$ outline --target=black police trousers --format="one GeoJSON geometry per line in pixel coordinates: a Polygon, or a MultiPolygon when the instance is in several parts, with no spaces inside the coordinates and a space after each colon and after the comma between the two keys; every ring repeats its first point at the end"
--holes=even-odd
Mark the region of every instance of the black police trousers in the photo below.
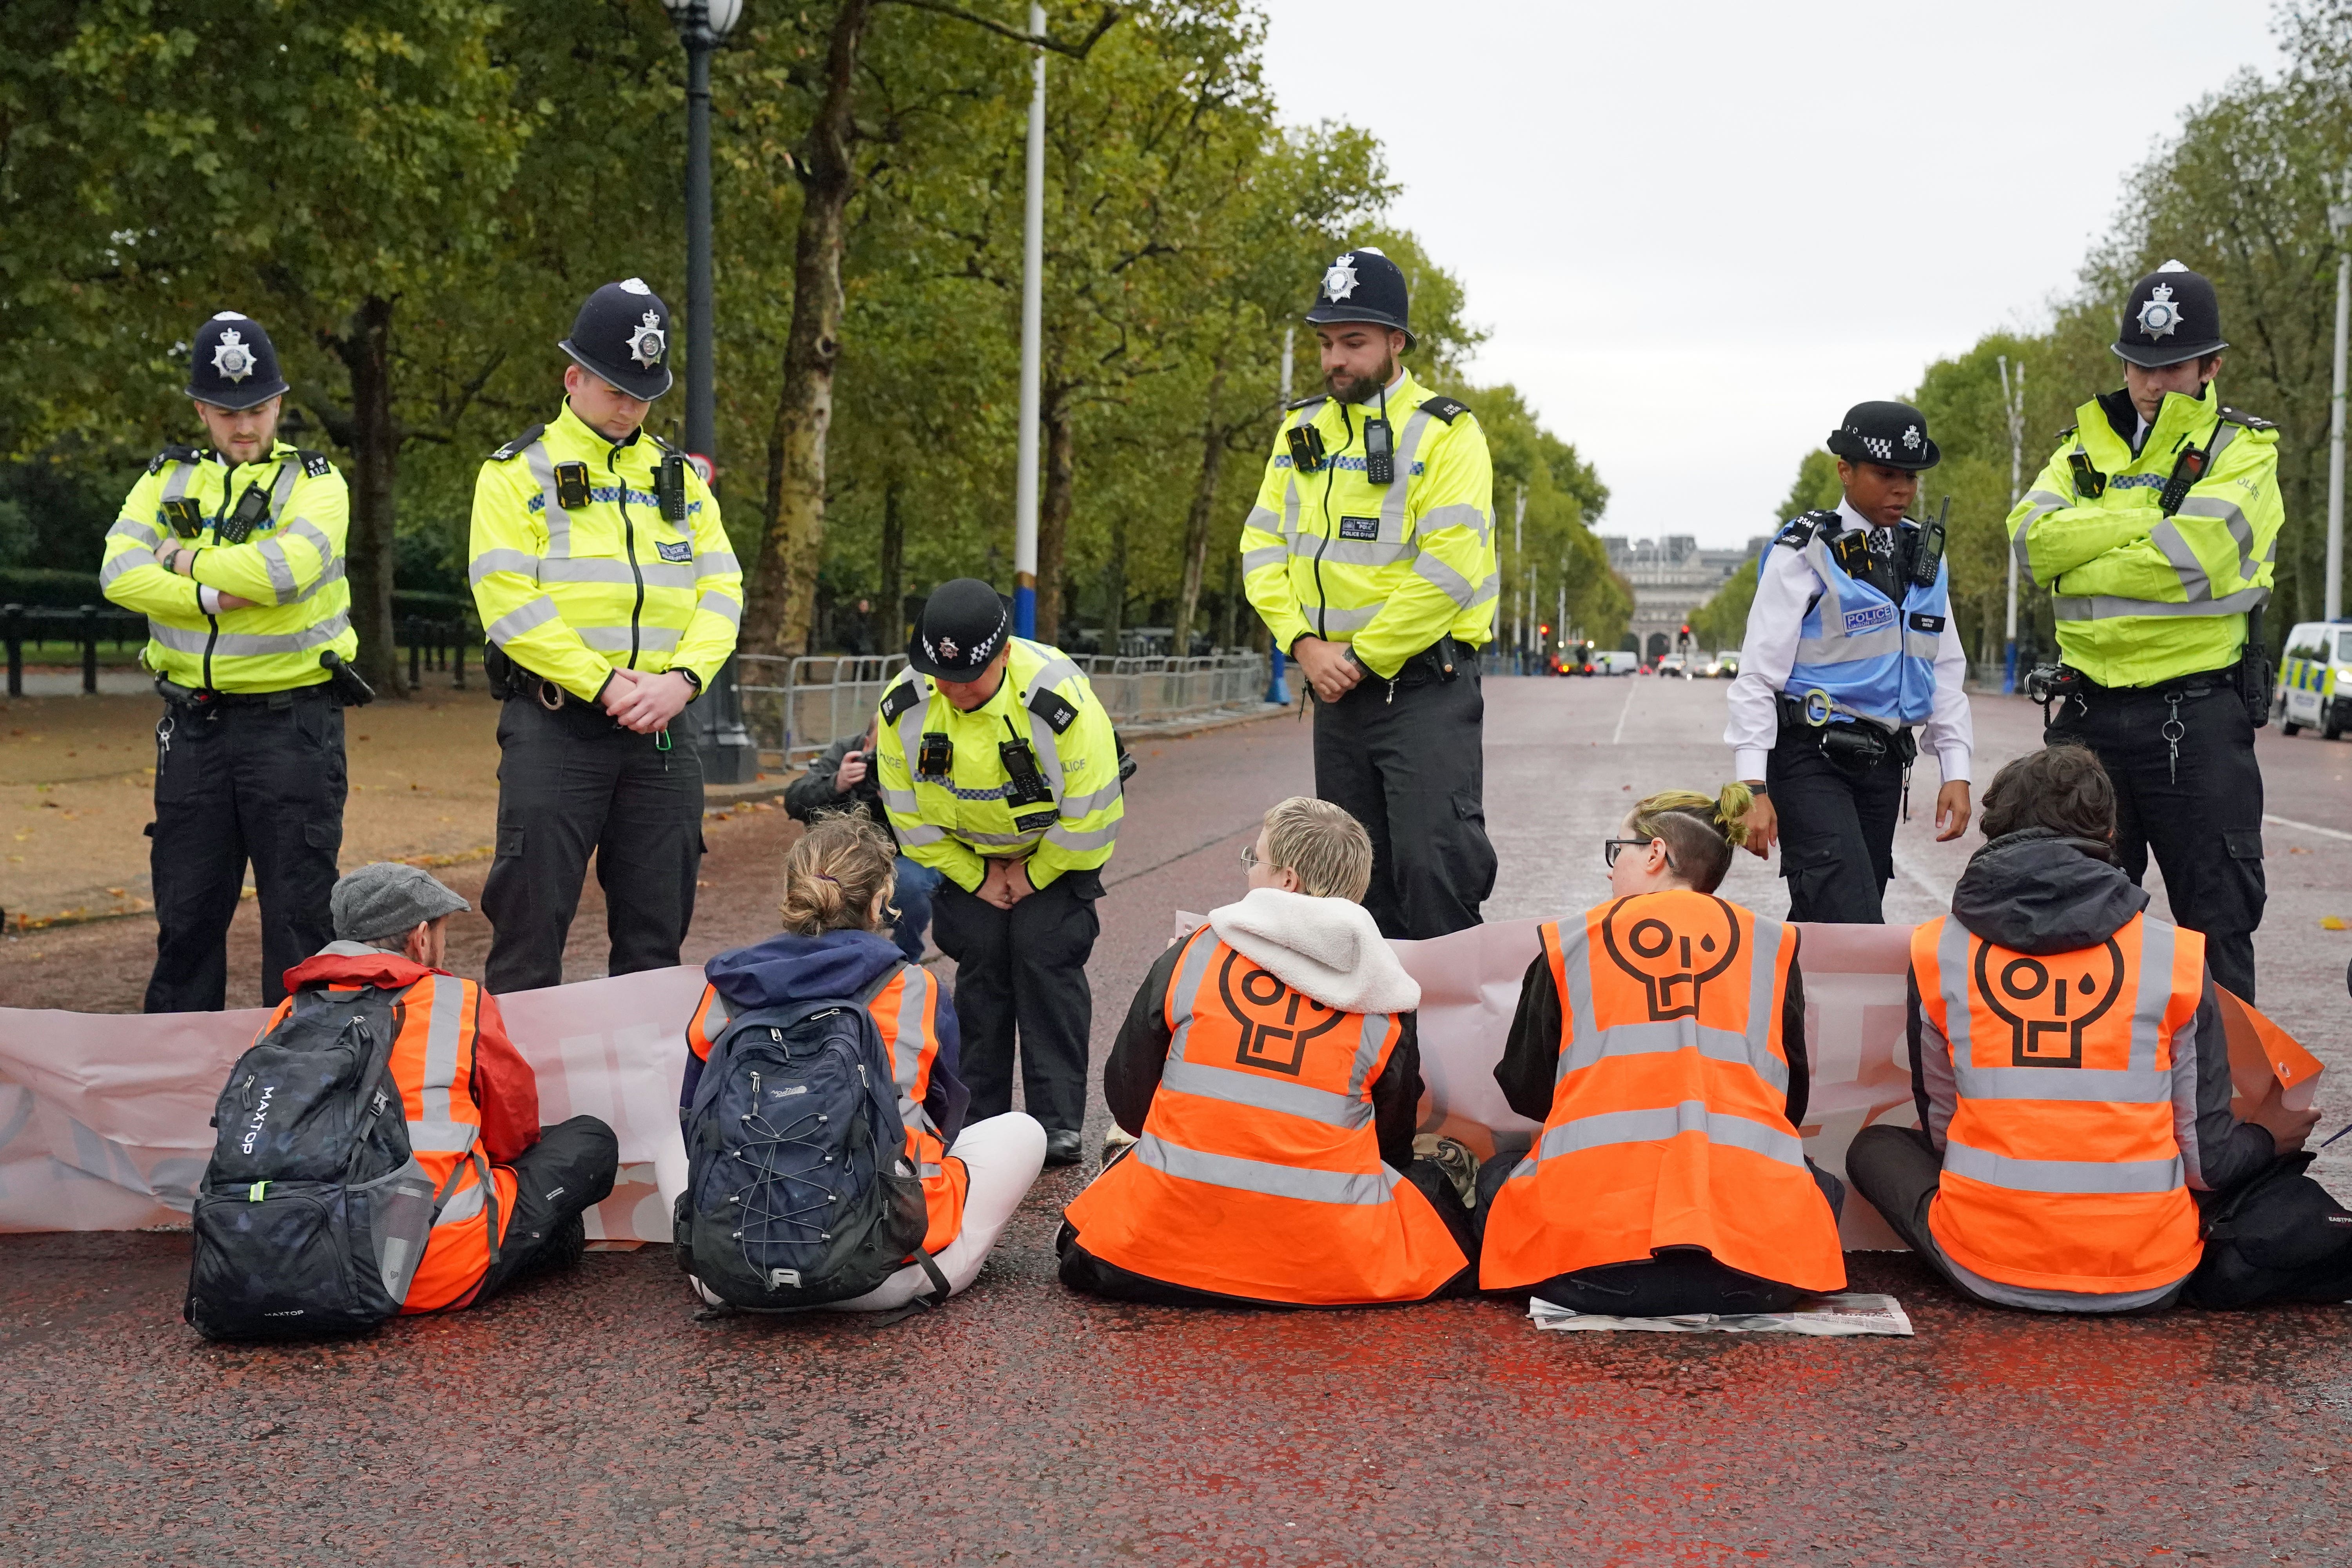
{"type": "Polygon", "coordinates": [[[1086,966],[1100,927],[1094,902],[1103,892],[1097,873],[1066,872],[1005,911],[943,879],[933,901],[933,940],[956,963],[954,999],[961,1037],[959,1071],[971,1091],[970,1122],[1009,1112],[1017,1039],[1025,1110],[1049,1132],[1082,1131],[1086,1105],[1092,1007],[1086,966]]]}
{"type": "Polygon", "coordinates": [[[507,699],[498,726],[501,757],[495,856],[480,900],[494,933],[485,969],[484,988],[496,994],[562,984],[564,950],[592,853],[605,898],[610,948],[607,973],[615,975],[675,965],[692,917],[702,844],[703,778],[698,755],[683,739],[663,751],[656,738],[619,728],[601,709],[568,697],[562,710],[551,712],[530,696],[507,699]]]}
{"type": "Polygon", "coordinates": [[[343,712],[328,688],[321,685],[263,697],[229,696],[200,710],[170,703],[158,725],[151,871],[158,924],[157,960],[142,1003],[146,1013],[222,1010],[226,1001],[226,933],[236,913],[248,860],[252,867],[262,928],[262,997],[273,1006],[286,995],[283,973],[333,940],[329,898],[336,879],[347,786],[343,712]]]}
{"type": "Polygon", "coordinates": [[[1884,924],[1883,897],[1894,873],[1893,839],[1901,805],[1904,767],[1893,742],[1877,766],[1856,777],[1832,763],[1819,745],[1819,731],[1808,725],[1782,725],[1767,762],[1767,785],[1779,825],[1780,873],[1789,882],[1790,921],[1884,924]]]}
{"type": "Polygon", "coordinates": [[[1456,679],[1443,681],[1423,655],[1408,661],[1394,682],[1368,673],[1338,703],[1316,703],[1314,736],[1316,796],[1345,809],[1366,827],[1373,848],[1372,879],[1363,902],[1386,938],[1428,939],[1480,924],[1480,905],[1492,892],[1498,863],[1486,830],[1483,805],[1483,694],[1473,648],[1456,647],[1456,679]]]}
{"type": "Polygon", "coordinates": [[[2256,998],[2252,933],[2260,925],[2266,900],[2263,840],[2263,784],[2254,749],[2254,729],[2228,672],[2140,689],[2089,688],[2081,699],[2066,698],[2044,730],[2045,742],[2083,744],[2098,755],[2115,786],[2117,817],[2116,846],[2118,864],[2137,885],[2145,875],[2151,848],[2161,871],[2175,923],[2205,934],[2208,964],[2217,981],[2250,1003],[2256,998]],[[2165,731],[2178,715],[2177,752],[2165,731]]]}

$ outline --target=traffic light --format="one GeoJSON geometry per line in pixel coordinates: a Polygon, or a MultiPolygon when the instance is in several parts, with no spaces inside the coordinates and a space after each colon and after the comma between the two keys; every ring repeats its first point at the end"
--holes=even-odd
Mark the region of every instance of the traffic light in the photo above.
{"type": "Polygon", "coordinates": [[[1539,634],[1545,637],[1549,637],[1550,630],[1549,624],[1539,624],[1539,634]]]}

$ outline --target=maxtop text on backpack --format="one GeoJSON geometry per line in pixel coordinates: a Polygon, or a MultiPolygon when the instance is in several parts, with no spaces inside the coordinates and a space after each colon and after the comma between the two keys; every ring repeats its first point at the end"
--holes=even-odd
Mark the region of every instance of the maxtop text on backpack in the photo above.
{"type": "Polygon", "coordinates": [[[906,1264],[925,1237],[929,1220],[919,1176],[906,1159],[907,1140],[887,1049],[871,1017],[858,1001],[845,997],[751,1010],[731,1020],[715,1042],[683,1121],[690,1171],[674,1214],[679,1267],[731,1306],[753,1310],[790,1309],[849,1300],[869,1291],[906,1264]]]}
{"type": "Polygon", "coordinates": [[[373,1327],[397,1312],[426,1243],[436,1210],[433,1184],[413,1155],[389,1060],[394,1036],[390,994],[371,986],[354,994],[302,993],[286,1017],[240,1057],[216,1105],[216,1145],[194,1208],[194,1245],[184,1318],[210,1339],[250,1339],[349,1331],[373,1327]]]}

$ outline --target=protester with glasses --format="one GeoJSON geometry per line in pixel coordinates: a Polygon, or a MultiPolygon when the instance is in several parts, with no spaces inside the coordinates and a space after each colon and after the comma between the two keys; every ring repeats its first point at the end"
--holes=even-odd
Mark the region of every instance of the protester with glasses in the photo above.
{"type": "Polygon", "coordinates": [[[1745,785],[1731,783],[1716,797],[1674,790],[1643,799],[1601,848],[1615,897],[1579,917],[1541,926],[1542,952],[1529,966],[1496,1079],[1512,1109],[1545,1126],[1532,1149],[1498,1154],[1482,1169],[1474,1216],[1483,1231],[1480,1284],[1488,1290],[1533,1295],[1578,1311],[1628,1316],[1782,1311],[1805,1293],[1841,1289],[1846,1282],[1836,1222],[1844,1189],[1803,1156],[1799,1133],[1810,1090],[1797,931],[1716,897],[1754,800],[1745,785]]]}

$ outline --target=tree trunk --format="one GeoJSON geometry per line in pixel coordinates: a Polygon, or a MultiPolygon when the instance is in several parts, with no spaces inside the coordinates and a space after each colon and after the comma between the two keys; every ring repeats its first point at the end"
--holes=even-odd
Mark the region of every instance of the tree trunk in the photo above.
{"type": "Polygon", "coordinates": [[[358,307],[344,335],[332,344],[349,372],[352,389],[351,417],[345,442],[353,457],[350,516],[345,548],[351,619],[359,635],[355,668],[380,694],[407,696],[396,648],[392,600],[394,574],[394,489],[400,439],[393,411],[389,339],[393,302],[372,295],[358,307]]]}
{"type": "Polygon", "coordinates": [[[895,472],[887,481],[879,563],[880,589],[876,618],[877,652],[886,655],[900,651],[906,640],[904,564],[904,522],[900,506],[902,480],[895,472]]]}
{"type": "Polygon", "coordinates": [[[1218,647],[1229,649],[1237,646],[1237,622],[1242,596],[1240,584],[1240,553],[1237,548],[1225,553],[1223,602],[1221,605],[1216,642],[1218,647]]]}
{"type": "Polygon", "coordinates": [[[1041,500],[1037,553],[1036,627],[1037,640],[1056,647],[1061,634],[1063,571],[1067,526],[1074,506],[1074,418],[1065,398],[1056,393],[1046,399],[1041,416],[1045,437],[1045,476],[1041,500]]]}
{"type": "Polygon", "coordinates": [[[1209,540],[1210,523],[1226,444],[1216,417],[1226,370],[1222,355],[1213,364],[1202,428],[1202,459],[1186,524],[1181,586],[1174,620],[1171,653],[1177,658],[1189,657],[1192,625],[1197,612],[1209,540]]]}
{"type": "Polygon", "coordinates": [[[841,275],[845,211],[856,184],[850,148],[858,51],[874,0],[841,0],[829,42],[824,97],[810,129],[803,174],[803,205],[797,236],[793,310],[767,454],[762,544],[740,640],[746,651],[795,654],[808,649],[824,524],[827,444],[844,306],[841,275]]]}
{"type": "Polygon", "coordinates": [[[1124,610],[1128,589],[1128,531],[1122,521],[1114,520],[1110,557],[1105,574],[1106,606],[1101,638],[1101,650],[1105,655],[1116,657],[1121,652],[1120,638],[1124,626],[1124,610]]]}

